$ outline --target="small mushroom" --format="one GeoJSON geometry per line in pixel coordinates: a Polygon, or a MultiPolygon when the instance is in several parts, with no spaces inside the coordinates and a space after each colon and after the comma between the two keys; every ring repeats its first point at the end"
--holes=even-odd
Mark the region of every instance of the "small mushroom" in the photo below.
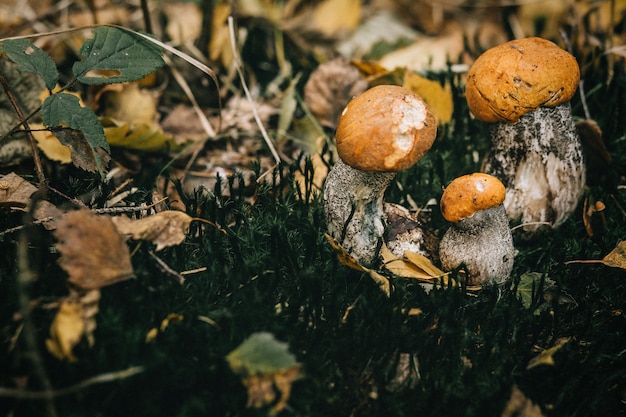
{"type": "Polygon", "coordinates": [[[440,201],[440,206],[443,217],[448,221],[453,223],[445,233],[440,242],[439,254],[442,266],[446,270],[453,270],[464,266],[468,274],[467,279],[470,285],[496,284],[506,281],[510,276],[514,261],[515,251],[508,219],[503,204],[506,194],[505,186],[496,177],[482,173],[474,173],[456,178],[445,189],[440,201]]]}
{"type": "Polygon", "coordinates": [[[349,102],[341,113],[336,132],[336,140],[338,159],[326,179],[323,198],[328,233],[362,265],[369,266],[376,261],[385,234],[386,216],[383,206],[384,192],[398,171],[410,168],[430,149],[436,137],[437,122],[434,116],[421,98],[409,90],[399,86],[381,85],[369,89],[349,102]]]}
{"type": "Polygon", "coordinates": [[[504,205],[510,219],[522,221],[525,238],[533,237],[538,231],[548,229],[547,224],[554,228],[562,224],[575,209],[582,195],[585,182],[585,171],[582,146],[571,113],[569,101],[575,92],[580,78],[580,70],[575,58],[552,42],[540,38],[532,37],[508,42],[490,49],[477,58],[467,76],[466,96],[470,111],[477,119],[494,124],[491,131],[492,147],[483,164],[481,171],[498,177],[508,190],[504,205]]]}

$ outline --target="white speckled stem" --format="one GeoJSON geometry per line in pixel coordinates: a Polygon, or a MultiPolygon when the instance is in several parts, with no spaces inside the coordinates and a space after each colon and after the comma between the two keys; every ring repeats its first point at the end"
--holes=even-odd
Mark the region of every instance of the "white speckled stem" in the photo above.
{"type": "Polygon", "coordinates": [[[337,241],[363,266],[370,266],[376,261],[383,241],[386,220],[383,208],[383,197],[386,189],[395,176],[395,173],[378,173],[366,172],[352,168],[339,159],[327,177],[324,188],[324,208],[328,233],[337,241]]]}
{"type": "Polygon", "coordinates": [[[503,282],[509,279],[513,266],[515,251],[508,220],[504,207],[502,205],[478,212],[472,216],[451,225],[441,240],[439,252],[442,265],[447,271],[464,266],[469,274],[468,284],[495,284],[503,282]]]}
{"type": "MultiPolygon", "coordinates": [[[[542,107],[521,117],[517,124],[497,123],[492,130],[492,148],[484,163],[482,171],[495,176],[501,180],[507,189],[507,194],[504,204],[509,219],[525,223],[548,222],[554,228],[562,224],[575,209],[582,195],[585,182],[585,169],[581,142],[578,136],[572,116],[569,102],[553,108],[542,107]]],[[[546,226],[530,224],[523,228],[528,238],[536,232],[546,226]]]]}

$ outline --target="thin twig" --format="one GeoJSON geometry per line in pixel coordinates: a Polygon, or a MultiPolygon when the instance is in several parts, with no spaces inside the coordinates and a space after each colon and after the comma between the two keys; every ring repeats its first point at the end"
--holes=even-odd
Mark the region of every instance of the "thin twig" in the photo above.
{"type": "Polygon", "coordinates": [[[65,388],[58,389],[50,391],[31,391],[19,389],[6,388],[0,387],[0,397],[11,397],[19,399],[26,399],[37,400],[46,399],[50,397],[57,397],[74,393],[95,384],[105,383],[128,378],[144,371],[143,367],[135,366],[124,370],[106,373],[89,378],[78,383],[65,388]]]}
{"type": "MultiPolygon", "coordinates": [[[[29,357],[33,373],[33,379],[43,387],[43,390],[41,399],[45,400],[45,409],[48,417],[56,417],[57,413],[53,399],[52,390],[52,386],[47,374],[43,361],[38,348],[39,344],[37,338],[36,327],[32,317],[30,306],[30,292],[32,283],[37,279],[36,272],[32,269],[29,257],[29,246],[32,241],[30,234],[31,228],[26,228],[20,235],[17,250],[18,274],[17,279],[18,297],[23,326],[22,333],[27,355],[29,357]]],[[[40,192],[36,192],[32,199],[30,211],[24,215],[26,226],[32,226],[32,214],[37,204],[37,196],[40,192]]]]}
{"type": "Polygon", "coordinates": [[[35,139],[30,130],[30,128],[18,102],[13,94],[12,90],[4,76],[0,73],[0,82],[10,102],[17,114],[21,123],[25,129],[31,145],[35,167],[38,179],[38,184],[41,189],[45,184],[45,178],[37,144],[35,139]]]}
{"type": "Polygon", "coordinates": [[[161,259],[152,251],[150,250],[148,253],[157,263],[161,270],[170,276],[177,281],[181,285],[185,283],[185,279],[182,275],[175,271],[161,259]]]}

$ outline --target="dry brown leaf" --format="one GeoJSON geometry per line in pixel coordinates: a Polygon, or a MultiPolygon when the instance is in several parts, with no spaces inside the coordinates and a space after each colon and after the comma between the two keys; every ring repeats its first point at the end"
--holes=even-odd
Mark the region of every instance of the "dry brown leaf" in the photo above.
{"type": "Polygon", "coordinates": [[[56,247],[61,256],[58,261],[60,265],[69,275],[68,282],[83,290],[97,289],[131,278],[133,271],[129,251],[126,243],[109,217],[97,215],[88,210],[79,210],[68,213],[58,220],[55,235],[58,241],[56,247]]]}
{"type": "Polygon", "coordinates": [[[618,268],[626,270],[626,241],[622,241],[608,254],[602,259],[598,260],[574,260],[566,262],[564,264],[582,263],[589,264],[598,263],[610,267],[618,268]]]}
{"type": "Polygon", "coordinates": [[[336,128],[339,117],[345,106],[351,99],[367,89],[368,85],[367,81],[360,76],[358,69],[351,65],[342,58],[337,58],[319,65],[309,78],[304,88],[305,102],[310,111],[321,125],[332,129],[336,128]]]}
{"type": "Polygon", "coordinates": [[[387,296],[390,296],[391,290],[391,285],[389,279],[376,271],[362,266],[358,263],[356,259],[347,252],[333,237],[326,233],[325,235],[331,247],[336,251],[339,262],[353,269],[363,272],[367,272],[374,281],[387,296]]]}
{"type": "Polygon", "coordinates": [[[551,366],[555,364],[553,355],[562,348],[566,344],[570,341],[570,338],[564,337],[566,338],[560,338],[553,347],[546,349],[542,351],[536,356],[530,360],[527,366],[527,370],[543,365],[551,366]]]}
{"type": "Polygon", "coordinates": [[[18,175],[13,172],[0,177],[0,207],[7,207],[15,209],[24,209],[30,205],[32,194],[38,190],[35,186],[18,175]]]}
{"type": "Polygon", "coordinates": [[[117,216],[112,218],[113,222],[120,234],[130,236],[134,239],[139,240],[148,240],[154,242],[157,246],[155,251],[160,251],[166,247],[178,245],[184,241],[186,237],[186,233],[193,218],[180,211],[173,210],[165,211],[137,220],[132,220],[125,216],[117,216]]]}

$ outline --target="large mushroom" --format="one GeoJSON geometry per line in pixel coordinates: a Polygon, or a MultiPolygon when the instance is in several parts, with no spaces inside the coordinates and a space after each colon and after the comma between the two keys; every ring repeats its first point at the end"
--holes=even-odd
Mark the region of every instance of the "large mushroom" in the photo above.
{"type": "Polygon", "coordinates": [[[553,43],[544,39],[532,37],[508,42],[490,49],[478,57],[470,69],[467,79],[466,96],[470,111],[477,119],[494,124],[491,131],[492,147],[483,164],[482,171],[498,177],[504,184],[507,190],[507,197],[504,203],[508,218],[522,222],[525,237],[530,238],[540,230],[561,225],[576,207],[582,195],[585,182],[585,171],[582,147],[571,113],[569,101],[577,89],[580,73],[576,58],[553,43]]]}
{"type": "Polygon", "coordinates": [[[436,137],[437,125],[435,117],[421,98],[409,90],[398,86],[380,85],[366,91],[350,101],[341,113],[336,132],[336,144],[339,157],[326,179],[323,196],[326,221],[328,233],[363,266],[370,266],[375,262],[384,239],[386,222],[383,200],[385,191],[397,172],[411,167],[430,149],[436,137]]]}
{"type": "Polygon", "coordinates": [[[456,178],[445,189],[440,201],[440,206],[443,217],[452,224],[441,239],[439,253],[442,266],[446,271],[464,267],[467,272],[467,282],[472,285],[497,284],[506,281],[510,276],[514,261],[515,251],[508,219],[503,204],[506,194],[504,185],[496,177],[482,173],[474,173],[456,178]]]}

